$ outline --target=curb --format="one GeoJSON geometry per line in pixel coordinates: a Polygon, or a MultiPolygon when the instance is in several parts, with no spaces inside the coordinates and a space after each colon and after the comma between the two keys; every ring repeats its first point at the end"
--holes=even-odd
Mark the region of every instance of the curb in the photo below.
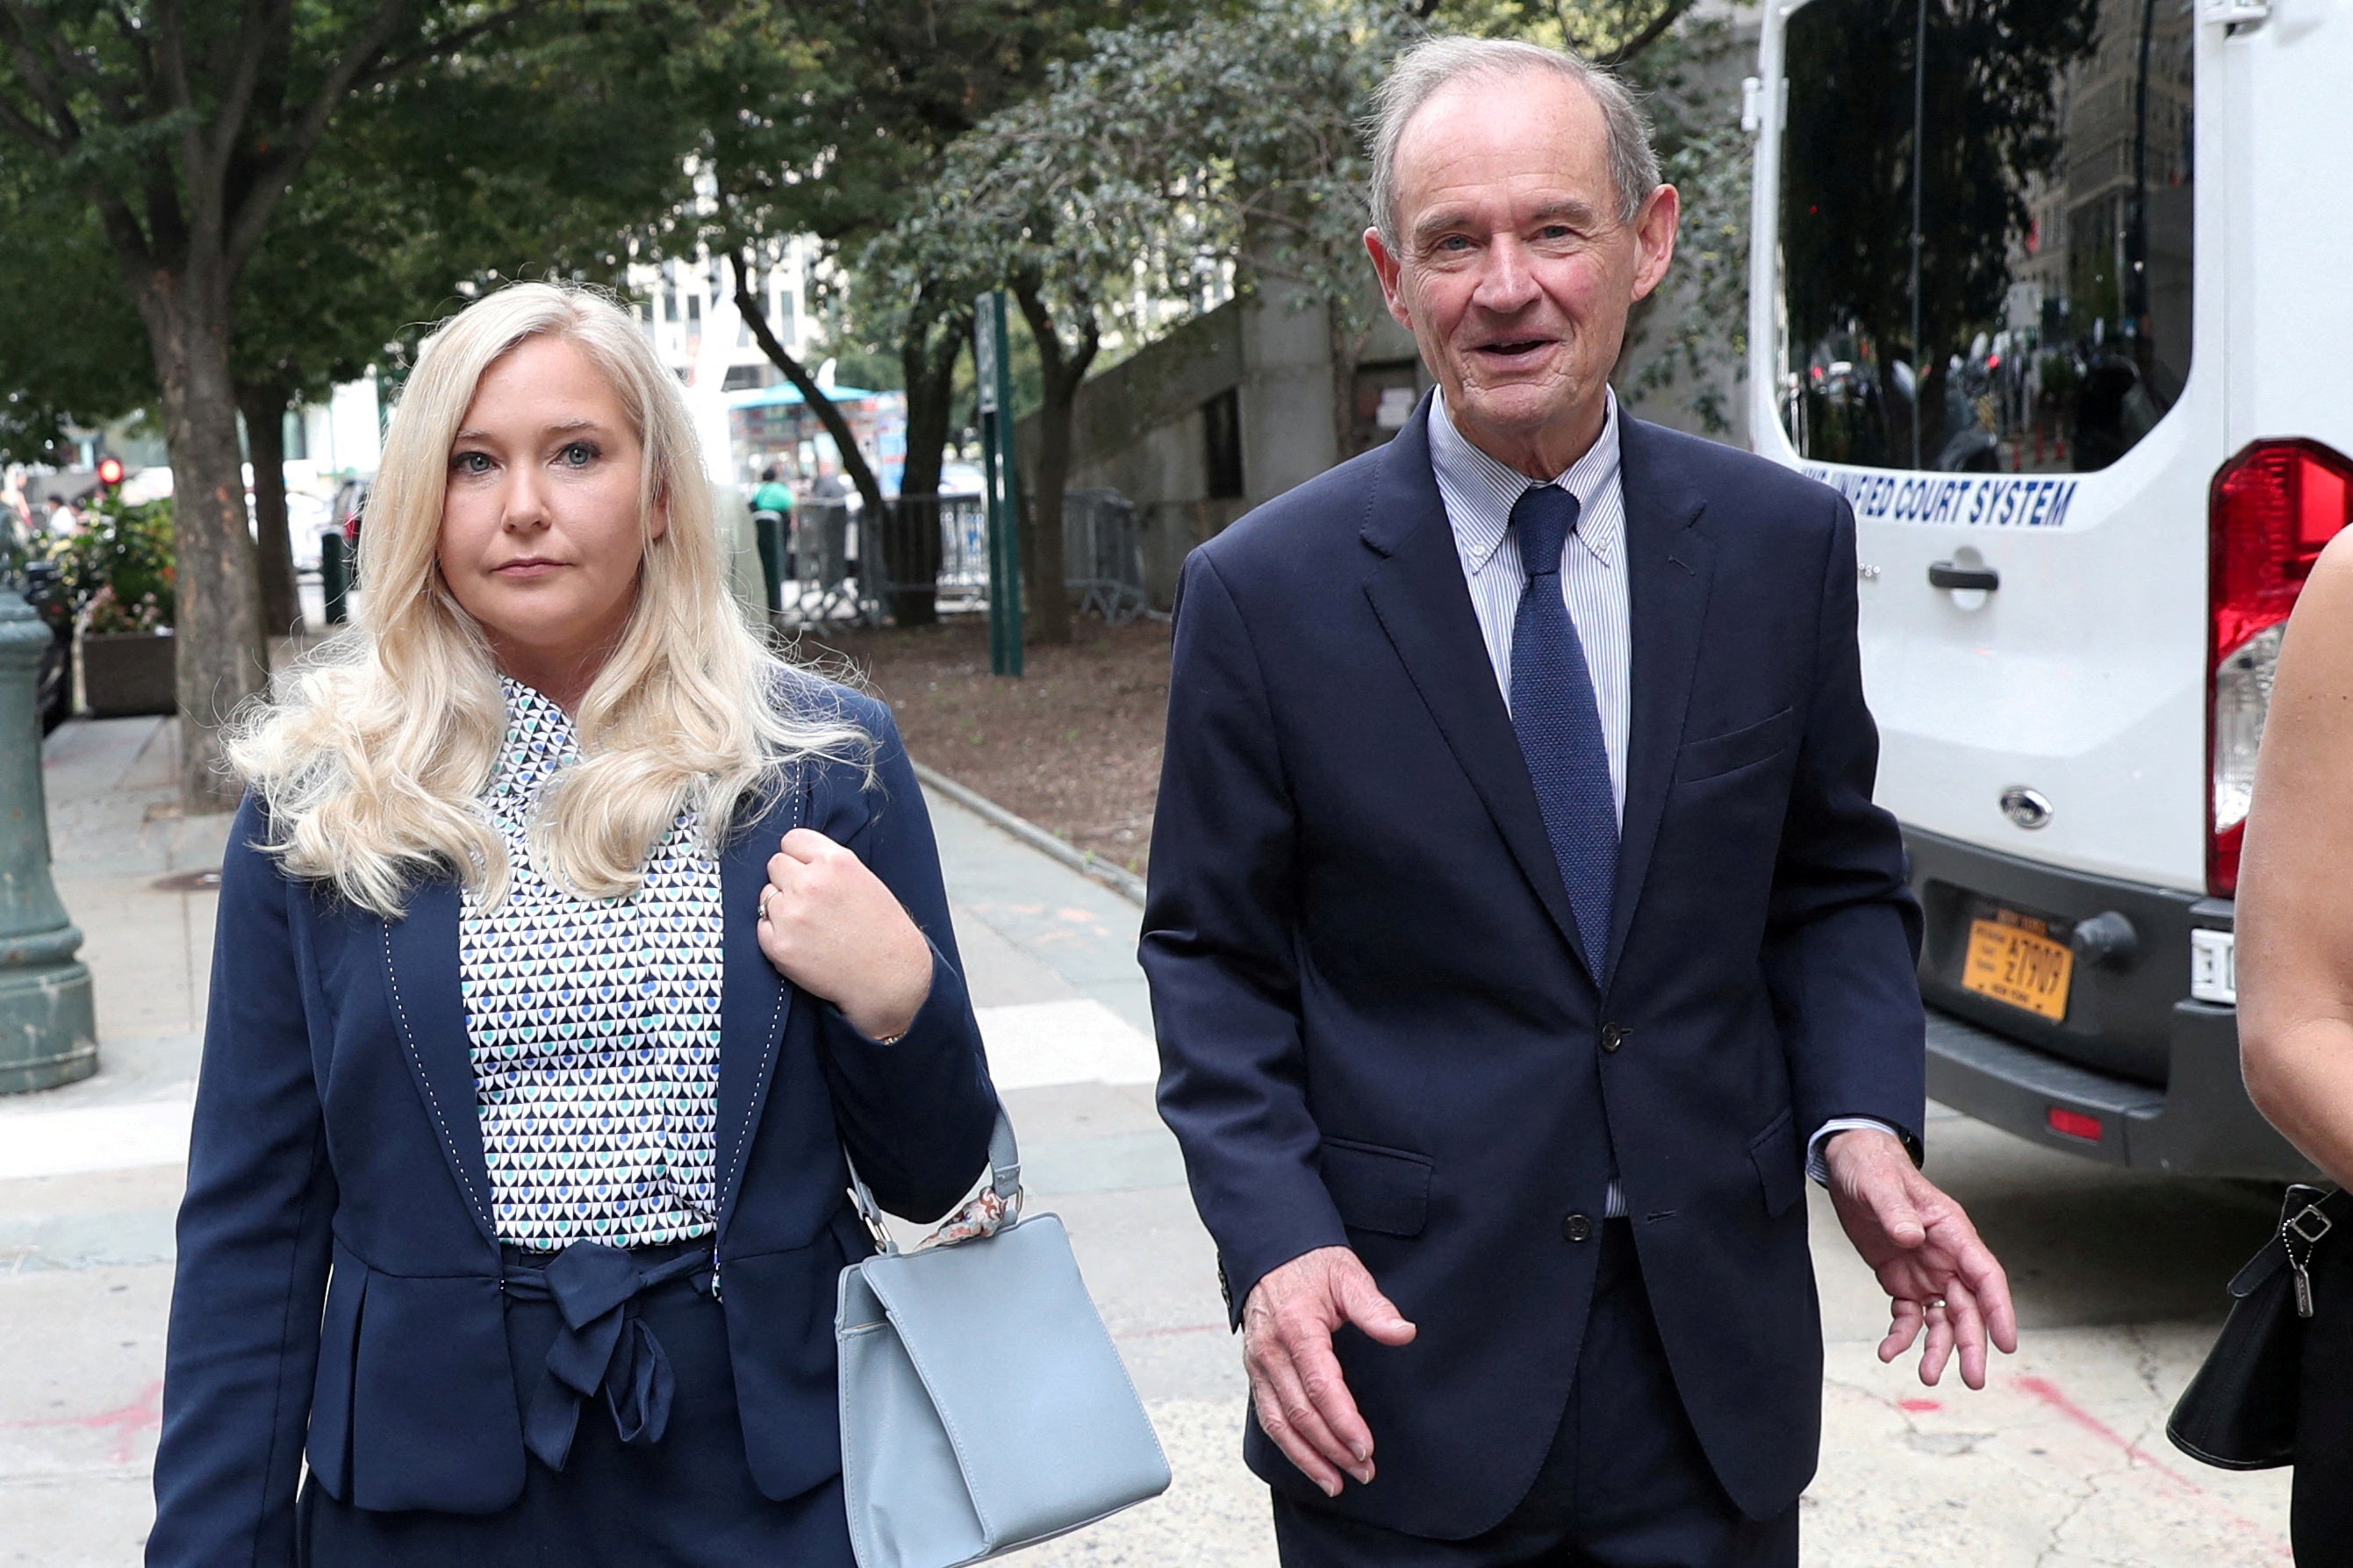
{"type": "Polygon", "coordinates": [[[919,782],[946,796],[1020,841],[1105,886],[1140,907],[1145,903],[1145,885],[1138,876],[1065,840],[922,763],[911,761],[919,782]]]}

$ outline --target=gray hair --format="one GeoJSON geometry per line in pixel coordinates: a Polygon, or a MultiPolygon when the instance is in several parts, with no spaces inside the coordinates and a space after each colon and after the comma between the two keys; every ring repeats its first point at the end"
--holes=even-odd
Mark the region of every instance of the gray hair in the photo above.
{"type": "Polygon", "coordinates": [[[1369,197],[1372,220],[1393,251],[1398,246],[1396,158],[1403,132],[1415,112],[1442,87],[1465,79],[1495,79],[1534,71],[1547,72],[1582,86],[1593,98],[1605,121],[1610,174],[1619,197],[1620,223],[1630,223],[1662,179],[1658,161],[1651,143],[1651,124],[1631,89],[1615,74],[1575,55],[1524,41],[1433,36],[1399,54],[1377,92],[1367,127],[1373,157],[1369,197]]]}

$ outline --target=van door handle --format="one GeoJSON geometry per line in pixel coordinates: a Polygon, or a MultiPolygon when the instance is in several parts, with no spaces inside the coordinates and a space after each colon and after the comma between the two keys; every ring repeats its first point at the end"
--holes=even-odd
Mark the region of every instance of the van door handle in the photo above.
{"type": "Polygon", "coordinates": [[[1991,569],[1964,567],[1948,561],[1933,563],[1928,569],[1928,582],[1937,589],[1990,591],[1998,589],[2000,583],[1999,573],[1991,569]]]}

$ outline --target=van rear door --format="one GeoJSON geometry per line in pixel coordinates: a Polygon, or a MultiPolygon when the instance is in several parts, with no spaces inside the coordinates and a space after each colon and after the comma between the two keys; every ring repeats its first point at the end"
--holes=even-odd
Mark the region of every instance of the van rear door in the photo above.
{"type": "Polygon", "coordinates": [[[1955,8],[1898,0],[1815,0],[1767,10],[1766,50],[1788,82],[1759,155],[1752,349],[1752,443],[1846,492],[1858,513],[1864,673],[1884,740],[1878,795],[1909,826],[2039,862],[2158,887],[2204,889],[2207,486],[2226,451],[2220,255],[2199,237],[2218,232],[2220,193],[2198,177],[2221,115],[2221,76],[2200,63],[2220,40],[2179,0],[1998,0],[1955,8]]]}

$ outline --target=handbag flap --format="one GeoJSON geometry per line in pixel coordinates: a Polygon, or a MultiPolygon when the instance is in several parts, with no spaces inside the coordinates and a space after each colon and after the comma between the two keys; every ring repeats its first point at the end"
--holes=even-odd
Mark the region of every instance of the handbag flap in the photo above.
{"type": "Polygon", "coordinates": [[[928,1393],[858,1263],[841,1270],[839,1291],[839,1407],[843,1485],[854,1554],[860,1568],[934,1568],[974,1562],[989,1554],[989,1535],[974,1511],[963,1470],[928,1393]]]}
{"type": "Polygon", "coordinates": [[[992,1547],[997,1551],[1066,1531],[1166,1489],[1171,1478],[1167,1463],[1115,1348],[1091,1300],[1058,1216],[1038,1215],[986,1238],[902,1255],[871,1258],[859,1266],[864,1283],[880,1300],[937,1412],[992,1547]]]}

